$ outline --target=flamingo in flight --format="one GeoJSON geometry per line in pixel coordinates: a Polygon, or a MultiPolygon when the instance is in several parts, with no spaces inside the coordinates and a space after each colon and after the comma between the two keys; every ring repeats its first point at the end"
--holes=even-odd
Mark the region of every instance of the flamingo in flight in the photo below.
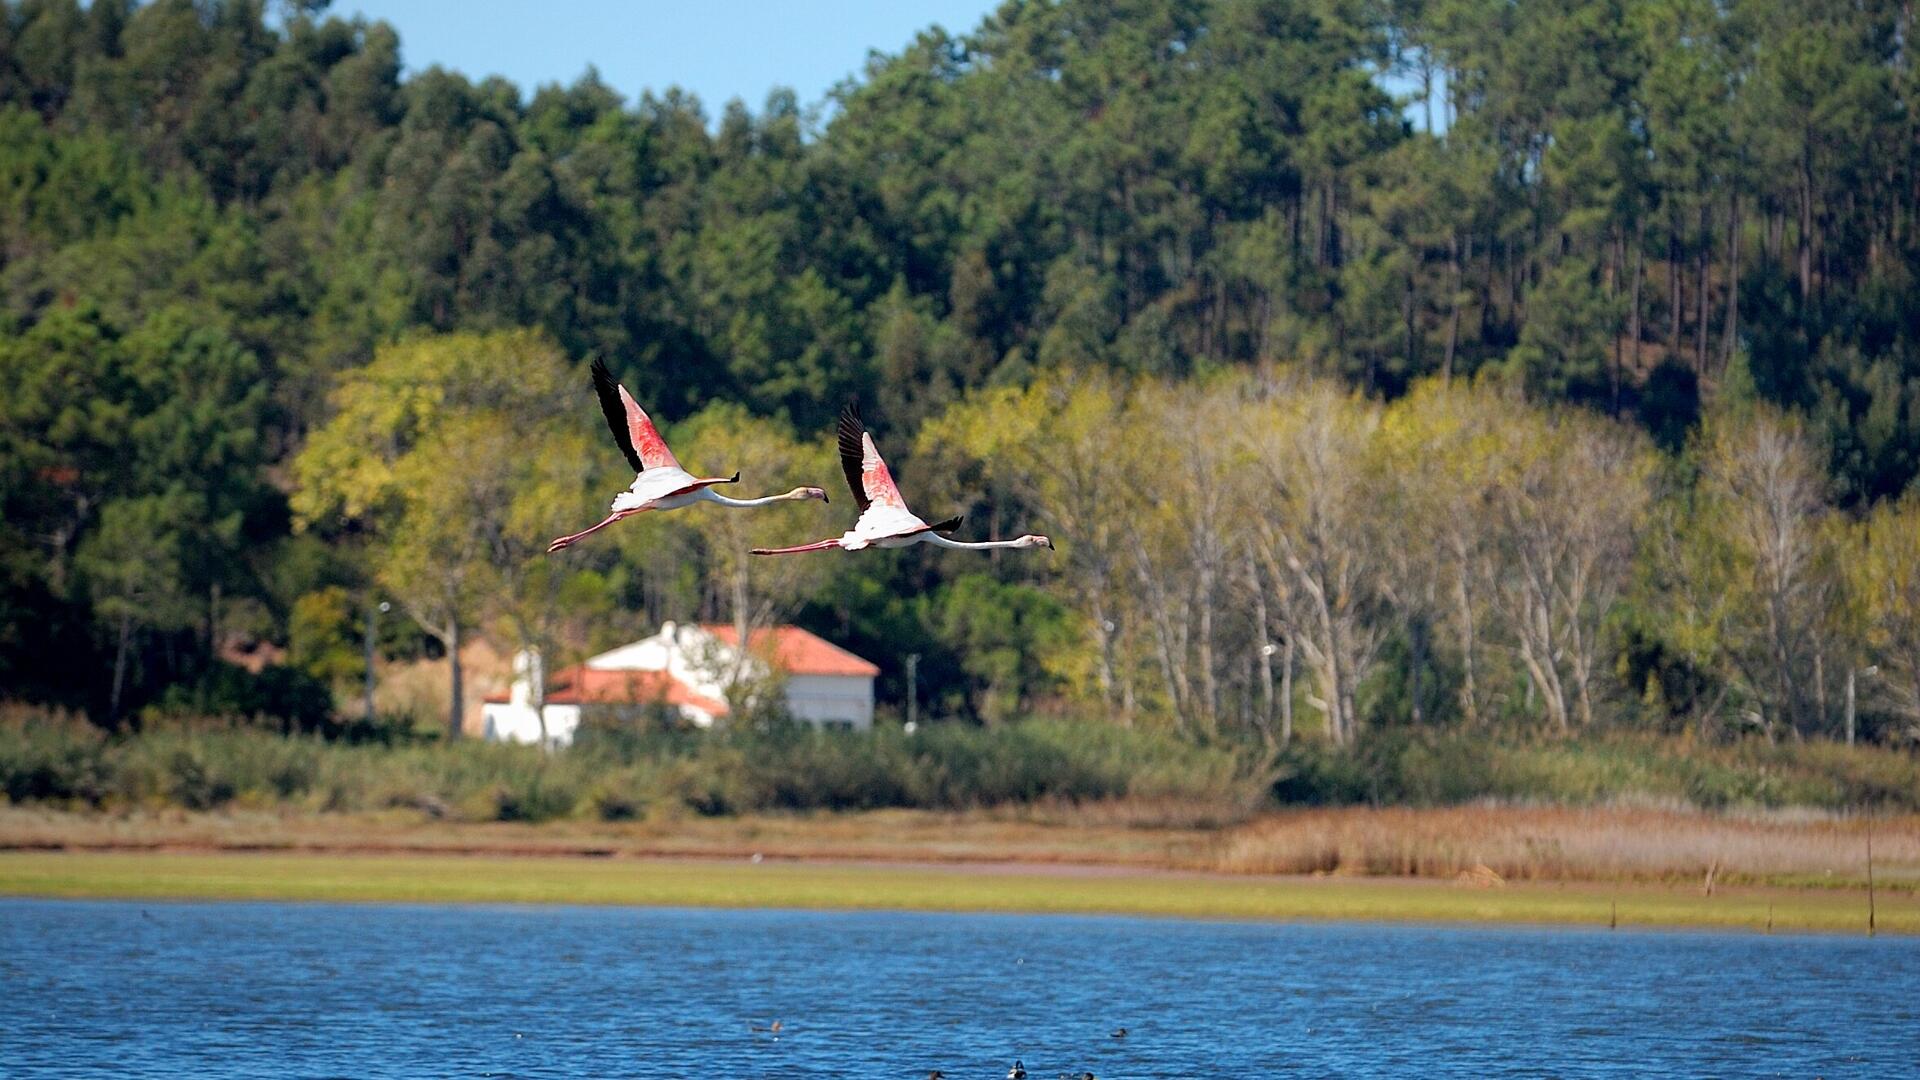
{"type": "Polygon", "coordinates": [[[838,548],[853,551],[870,547],[899,548],[923,542],[946,548],[977,550],[1001,548],[1054,547],[1048,536],[1030,534],[1009,540],[973,542],[954,541],[947,535],[959,527],[963,519],[957,516],[931,525],[910,512],[869,433],[865,429],[855,404],[848,403],[841,415],[838,428],[839,451],[846,478],[861,513],[853,528],[841,536],[792,547],[750,549],[753,555],[785,555],[838,548]]]}
{"type": "Polygon", "coordinates": [[[705,501],[736,508],[755,507],[783,501],[812,500],[829,501],[825,491],[817,487],[797,487],[786,493],[745,500],[729,498],[712,490],[714,485],[739,482],[739,472],[730,477],[695,477],[683,469],[645,412],[623,386],[617,384],[603,363],[596,359],[591,366],[592,382],[611,432],[637,475],[630,488],[614,497],[608,517],[583,531],[553,540],[547,549],[549,553],[563,549],[621,519],[652,510],[670,510],[705,501]]]}

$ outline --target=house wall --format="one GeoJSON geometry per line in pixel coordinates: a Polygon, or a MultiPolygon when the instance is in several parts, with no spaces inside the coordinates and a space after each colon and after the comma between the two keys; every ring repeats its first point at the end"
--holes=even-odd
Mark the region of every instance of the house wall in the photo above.
{"type": "Polygon", "coordinates": [[[592,657],[585,662],[587,667],[600,670],[630,670],[665,671],[696,693],[717,700],[725,700],[725,687],[717,672],[708,669],[707,662],[725,663],[732,651],[695,625],[669,622],[663,624],[655,635],[592,657]]]}
{"type": "MultiPolygon", "coordinates": [[[[716,700],[725,700],[724,684],[706,665],[710,662],[725,664],[732,650],[696,626],[665,623],[658,634],[589,658],[584,665],[595,670],[665,671],[693,691],[716,700]]],[[[819,726],[843,726],[864,732],[872,727],[874,707],[873,678],[868,676],[790,675],[786,682],[787,707],[795,718],[819,726]]],[[[539,725],[530,705],[529,657],[517,658],[509,703],[485,705],[482,719],[483,735],[491,740],[537,744],[539,725]]],[[[547,706],[548,736],[557,747],[571,744],[580,720],[580,706],[555,704],[547,706]]],[[[702,728],[712,726],[712,717],[690,705],[679,708],[689,722],[702,728]]]]}
{"type": "MultiPolygon", "coordinates": [[[[483,706],[482,715],[483,735],[488,740],[538,745],[541,721],[533,708],[525,705],[510,703],[489,703],[483,706]]],[[[552,745],[562,747],[570,745],[579,725],[580,709],[578,705],[550,704],[545,709],[548,738],[552,745]]]]}
{"type": "Polygon", "coordinates": [[[669,652],[659,634],[597,655],[584,662],[586,667],[599,670],[640,670],[655,671],[666,670],[669,665],[669,652]]]}
{"type": "Polygon", "coordinates": [[[788,678],[786,688],[788,707],[794,717],[817,725],[846,724],[860,731],[871,730],[874,710],[873,679],[867,676],[794,675],[788,678]]]}

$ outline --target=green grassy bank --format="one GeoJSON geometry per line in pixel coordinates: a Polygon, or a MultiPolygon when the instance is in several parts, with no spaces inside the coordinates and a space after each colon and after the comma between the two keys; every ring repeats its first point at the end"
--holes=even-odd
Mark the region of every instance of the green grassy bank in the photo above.
{"type": "MultiPolygon", "coordinates": [[[[1169,874],[1058,872],[827,864],[415,856],[24,852],[0,854],[0,896],[463,903],[526,903],[1119,914],[1195,918],[1553,924],[1707,928],[1865,933],[1868,900],[1860,890],[1761,888],[1719,889],[1707,896],[1700,888],[1577,884],[1514,884],[1485,888],[1452,882],[1397,879],[1246,878],[1169,874]]],[[[1876,926],[1884,933],[1920,933],[1920,897],[1909,891],[1878,896],[1876,926]]]]}

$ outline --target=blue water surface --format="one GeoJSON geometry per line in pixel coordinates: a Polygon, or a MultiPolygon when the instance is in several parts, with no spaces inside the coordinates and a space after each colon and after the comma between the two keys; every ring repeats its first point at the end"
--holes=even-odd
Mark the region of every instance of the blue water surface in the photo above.
{"type": "Polygon", "coordinates": [[[1914,939],[1331,924],[1250,924],[1091,917],[588,908],[0,900],[0,1076],[765,1077],[1003,1077],[1016,1057],[1036,1080],[1089,1071],[1098,1077],[1425,1076],[1913,1076],[1920,1060],[1920,943],[1914,939]],[[751,1030],[781,1020],[779,1034],[751,1030]]]}

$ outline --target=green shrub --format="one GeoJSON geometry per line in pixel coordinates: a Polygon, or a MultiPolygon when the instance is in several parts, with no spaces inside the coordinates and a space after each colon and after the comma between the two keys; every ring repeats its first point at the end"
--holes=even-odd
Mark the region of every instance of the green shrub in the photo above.
{"type": "Polygon", "coordinates": [[[1377,801],[1380,796],[1378,775],[1371,765],[1359,756],[1319,744],[1294,743],[1279,759],[1280,774],[1272,789],[1273,798],[1284,804],[1341,805],[1377,801]]]}
{"type": "Polygon", "coordinates": [[[495,788],[493,798],[495,819],[502,821],[538,822],[570,816],[578,801],[578,791],[563,778],[551,776],[539,771],[532,771],[510,783],[501,784],[495,788]]]}
{"type": "Polygon", "coordinates": [[[224,721],[172,720],[135,735],[108,736],[81,721],[10,713],[0,719],[0,790],[10,802],[89,807],[167,806],[210,811],[236,802],[331,813],[404,808],[474,820],[543,821],[566,817],[624,820],[677,809],[712,815],[776,811],[855,810],[895,807],[952,810],[1045,802],[1083,803],[1125,798],[1169,801],[1241,812],[1268,800],[1282,804],[1451,804],[1481,799],[1583,805],[1622,799],[1653,799],[1708,807],[1920,808],[1920,762],[1908,752],[1822,743],[1770,745],[1758,740],[1705,746],[1669,736],[1625,735],[1564,740],[1395,728],[1366,732],[1352,751],[1301,741],[1272,759],[1226,746],[1203,746],[1166,732],[1042,719],[992,728],[933,723],[910,735],[895,727],[856,735],[782,724],[756,731],[643,730],[589,733],[569,751],[549,755],[531,747],[470,742],[331,742],[224,721]]]}
{"type": "Polygon", "coordinates": [[[106,797],[111,771],[104,752],[104,739],[95,730],[80,724],[51,721],[45,724],[0,724],[0,789],[11,803],[33,802],[98,804],[106,797]]]}
{"type": "Polygon", "coordinates": [[[292,730],[315,731],[327,727],[332,713],[332,695],[326,684],[304,670],[279,664],[266,667],[256,674],[224,662],[215,662],[197,684],[170,687],[156,707],[161,714],[179,716],[266,717],[292,730]]]}
{"type": "Polygon", "coordinates": [[[1758,739],[1723,745],[1699,745],[1680,738],[1639,735],[1593,736],[1568,740],[1392,729],[1368,733],[1353,751],[1299,743],[1280,756],[1272,797],[1282,804],[1332,805],[1360,803],[1442,806],[1481,799],[1585,806],[1623,799],[1648,799],[1690,804],[1706,809],[1801,806],[1830,809],[1873,806],[1899,810],[1920,810],[1920,761],[1902,751],[1821,743],[1770,745],[1758,739]]]}

